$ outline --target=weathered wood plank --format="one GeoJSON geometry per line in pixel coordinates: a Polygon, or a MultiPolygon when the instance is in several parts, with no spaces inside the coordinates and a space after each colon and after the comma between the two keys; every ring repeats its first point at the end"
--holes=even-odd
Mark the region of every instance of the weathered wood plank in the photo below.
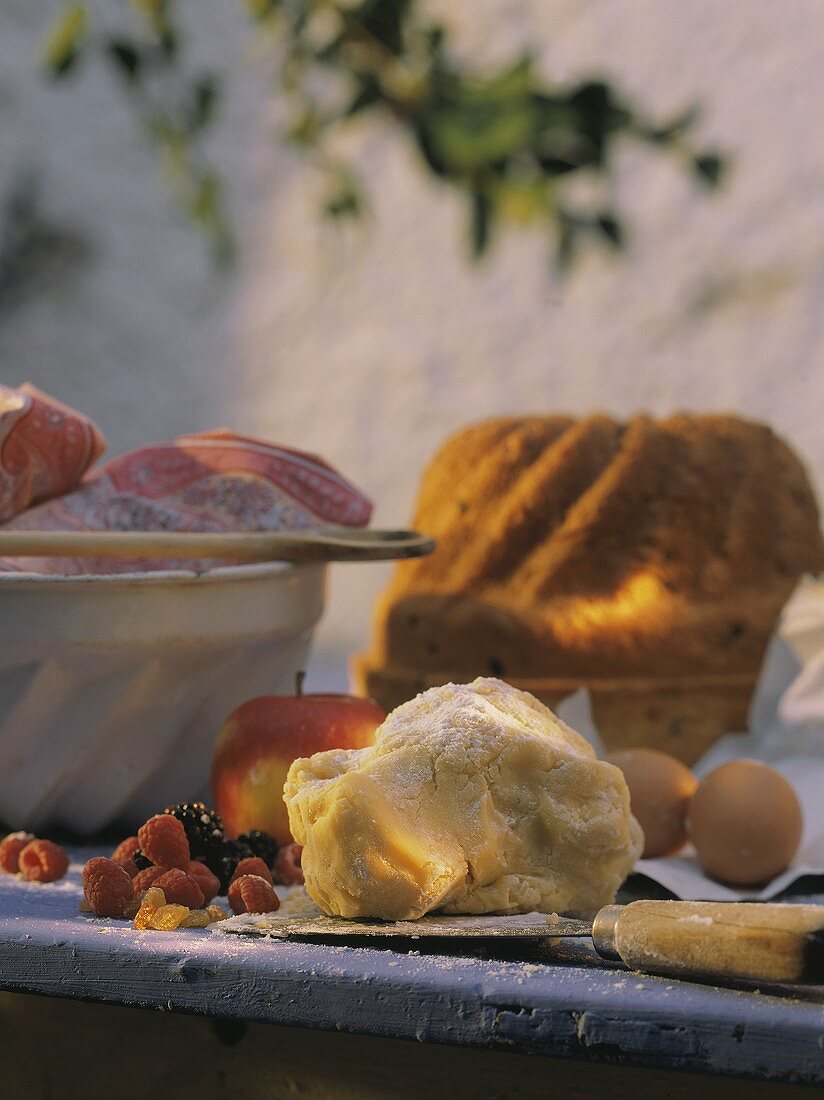
{"type": "Polygon", "coordinates": [[[713,1078],[689,1073],[522,1055],[496,1051],[226,1021],[27,995],[0,994],[0,1026],[5,1048],[16,1055],[0,1063],[0,1096],[30,1100],[49,1100],[69,1094],[91,1100],[116,1095],[120,1100],[157,1094],[182,1100],[284,1100],[299,1097],[303,1100],[437,1100],[452,1096],[483,1100],[683,1100],[705,1096],[709,1087],[713,1100],[798,1100],[801,1090],[797,1086],[731,1078],[713,1078]]]}
{"type": "Polygon", "coordinates": [[[0,987],[11,990],[203,1014],[247,1021],[449,1044],[498,1048],[524,1053],[824,1085],[824,1010],[821,990],[810,991],[807,998],[710,987],[631,974],[619,968],[593,964],[586,949],[568,948],[560,961],[538,954],[530,960],[408,953],[387,949],[337,947],[250,939],[197,930],[173,933],[137,932],[127,924],[79,915],[79,862],[63,883],[43,887],[0,875],[0,987]]]}

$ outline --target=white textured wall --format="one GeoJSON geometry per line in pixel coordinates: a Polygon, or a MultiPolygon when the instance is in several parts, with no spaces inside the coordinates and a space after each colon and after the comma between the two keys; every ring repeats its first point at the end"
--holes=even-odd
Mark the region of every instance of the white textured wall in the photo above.
{"type": "MultiPolygon", "coordinates": [[[[463,0],[441,5],[457,23],[469,54],[503,58],[525,41],[542,47],[547,73],[562,77],[606,73],[663,115],[697,99],[706,107],[700,138],[729,150],[735,167],[723,194],[707,200],[669,160],[630,148],[622,158],[617,198],[632,218],[632,246],[624,260],[591,255],[563,286],[549,277],[547,244],[536,233],[513,233],[476,269],[466,263],[462,209],[454,196],[425,179],[405,143],[376,126],[355,135],[351,145],[368,182],[373,214],[365,225],[343,231],[317,222],[315,182],[300,163],[271,143],[261,75],[241,76],[217,145],[235,180],[234,203],[246,248],[235,288],[222,287],[207,273],[198,244],[170,213],[152,164],[102,74],[84,75],[73,96],[40,88],[30,74],[30,56],[46,3],[4,0],[0,36],[0,183],[16,162],[41,165],[45,175],[44,208],[52,219],[88,243],[85,260],[34,281],[19,305],[0,319],[2,380],[30,378],[96,416],[116,450],[180,431],[226,423],[323,453],[374,495],[380,524],[406,521],[421,467],[445,434],[477,416],[516,411],[730,409],[768,420],[795,443],[824,487],[824,129],[823,2],[814,0],[463,0]]],[[[337,568],[320,645],[329,653],[363,644],[372,596],[384,578],[381,566],[337,568]]],[[[209,0],[200,30],[204,57],[224,48],[241,59],[245,38],[226,5],[209,0]]]]}

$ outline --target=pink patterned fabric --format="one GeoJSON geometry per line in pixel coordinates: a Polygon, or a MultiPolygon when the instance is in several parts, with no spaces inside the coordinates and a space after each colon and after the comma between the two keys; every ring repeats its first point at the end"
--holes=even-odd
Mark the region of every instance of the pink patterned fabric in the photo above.
{"type": "MultiPolygon", "coordinates": [[[[7,530],[157,530],[231,532],[310,528],[327,524],[363,526],[369,522],[372,503],[321,458],[222,430],[180,437],[170,443],[146,447],[114,459],[89,474],[75,491],[32,508],[4,526],[7,530]]],[[[0,569],[63,574],[113,573],[155,569],[205,568],[227,562],[156,559],[104,559],[10,558],[0,560],[0,569]]]]}
{"type": "Polygon", "coordinates": [[[62,494],[76,485],[86,471],[105,450],[106,440],[91,420],[27,383],[16,389],[0,385],[0,523],[8,520],[35,503],[62,494]]]}

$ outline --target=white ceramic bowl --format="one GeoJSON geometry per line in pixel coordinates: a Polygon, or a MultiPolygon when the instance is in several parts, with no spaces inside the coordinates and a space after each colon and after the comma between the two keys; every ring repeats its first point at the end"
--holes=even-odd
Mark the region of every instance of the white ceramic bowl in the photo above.
{"type": "Polygon", "coordinates": [[[324,608],[325,566],[265,563],[214,569],[202,575],[183,570],[101,576],[0,575],[0,819],[13,828],[43,829],[60,825],[87,836],[114,822],[134,827],[170,803],[206,795],[213,744],[224,719],[240,703],[259,694],[293,691],[295,672],[304,665],[314,627],[324,608]]]}

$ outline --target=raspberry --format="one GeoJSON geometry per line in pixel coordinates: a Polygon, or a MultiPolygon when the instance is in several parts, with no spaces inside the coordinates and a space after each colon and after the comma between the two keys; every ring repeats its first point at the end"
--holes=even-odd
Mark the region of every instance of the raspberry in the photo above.
{"type": "Polygon", "coordinates": [[[242,859],[237,865],[232,877],[232,881],[244,875],[255,875],[260,877],[272,884],[273,880],[271,872],[262,858],[254,856],[242,859]]]}
{"type": "Polygon", "coordinates": [[[179,869],[172,869],[165,872],[152,884],[163,891],[168,903],[185,906],[189,908],[201,908],[204,903],[204,895],[196,880],[185,872],[179,869]]]}
{"type": "Polygon", "coordinates": [[[198,883],[203,893],[204,899],[204,904],[208,904],[220,891],[220,884],[218,878],[209,868],[206,864],[199,861],[191,861],[186,872],[198,883]]]}
{"type": "Polygon", "coordinates": [[[122,915],[125,919],[132,920],[134,919],[142,906],[142,900],[137,897],[133,897],[131,901],[125,905],[122,915]]]}
{"type": "Polygon", "coordinates": [[[122,867],[125,872],[133,878],[138,872],[138,866],[134,861],[134,853],[140,849],[140,843],[137,836],[129,836],[120,842],[116,849],[112,850],[111,858],[122,867]]]}
{"type": "Polygon", "coordinates": [[[304,875],[302,870],[301,861],[303,846],[293,843],[279,849],[274,867],[278,882],[287,885],[302,885],[304,881],[304,875]]]}
{"type": "Polygon", "coordinates": [[[280,903],[272,885],[263,878],[256,875],[245,875],[236,879],[230,884],[227,897],[233,912],[237,914],[246,912],[255,913],[267,913],[276,911],[279,907],[280,903]]]}
{"type": "Polygon", "coordinates": [[[183,825],[174,817],[168,814],[158,814],[149,819],[138,831],[138,838],[141,852],[156,865],[168,869],[174,868],[185,869],[190,861],[189,843],[183,825]]]}
{"type": "Polygon", "coordinates": [[[19,869],[27,879],[44,883],[56,881],[65,875],[69,865],[69,858],[64,849],[51,841],[35,839],[29,842],[22,850],[19,855],[19,869]]]}
{"type": "Polygon", "coordinates": [[[133,888],[135,897],[138,897],[150,888],[159,877],[165,873],[163,868],[151,866],[143,870],[139,871],[133,879],[133,888]]]}
{"type": "Polygon", "coordinates": [[[131,836],[120,842],[115,849],[110,858],[116,861],[132,859],[135,853],[140,847],[137,836],[131,836]]]}
{"type": "Polygon", "coordinates": [[[13,874],[19,872],[19,854],[29,843],[35,839],[34,835],[26,832],[15,832],[6,835],[0,843],[0,870],[13,874]]]}
{"type": "Polygon", "coordinates": [[[94,857],[85,864],[83,871],[83,882],[85,895],[93,910],[97,915],[114,917],[122,915],[126,907],[133,899],[132,881],[126,871],[112,860],[104,857],[94,857]]]}

